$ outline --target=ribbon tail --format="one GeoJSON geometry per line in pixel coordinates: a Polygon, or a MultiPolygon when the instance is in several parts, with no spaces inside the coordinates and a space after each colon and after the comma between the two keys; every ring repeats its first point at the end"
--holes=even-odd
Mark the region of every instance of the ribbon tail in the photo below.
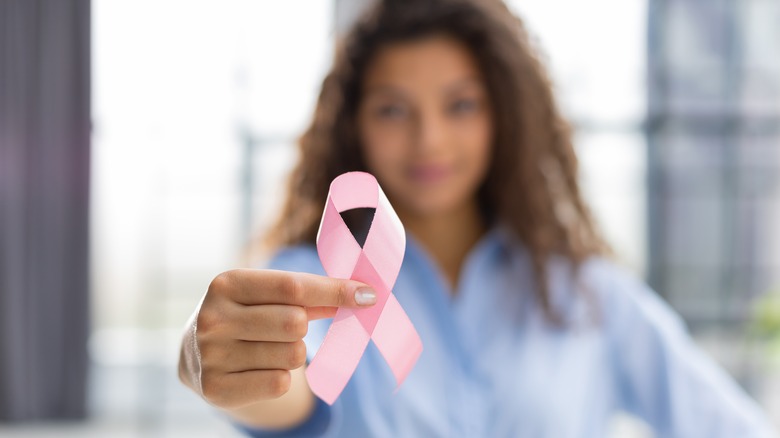
{"type": "Polygon", "coordinates": [[[305,372],[310,388],[315,395],[330,405],[334,403],[343,390],[353,374],[370,339],[370,335],[365,329],[354,313],[350,309],[340,308],[337,313],[327,333],[323,342],[305,372]]]}
{"type": "Polygon", "coordinates": [[[372,338],[391,369],[395,378],[398,388],[402,384],[417,361],[422,351],[422,342],[412,323],[393,294],[390,294],[373,332],[372,338]]]}

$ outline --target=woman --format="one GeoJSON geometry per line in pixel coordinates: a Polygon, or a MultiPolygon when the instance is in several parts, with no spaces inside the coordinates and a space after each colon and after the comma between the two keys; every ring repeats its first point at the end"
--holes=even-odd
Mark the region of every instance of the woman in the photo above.
{"type": "MultiPolygon", "coordinates": [[[[550,82],[520,21],[499,1],[433,0],[380,1],[344,39],[323,86],[312,124],[300,140],[301,158],[291,178],[286,205],[270,237],[278,251],[267,270],[236,270],[218,275],[211,284],[185,338],[180,365],[181,379],[209,402],[225,410],[251,436],[467,436],[604,437],[610,416],[621,409],[642,417],[661,436],[709,437],[770,436],[770,428],[758,409],[726,375],[696,350],[678,319],[651,291],[607,261],[608,251],[580,194],[570,131],[556,108],[550,82]],[[377,350],[370,346],[341,397],[331,407],[314,398],[302,370],[324,338],[328,321],[308,322],[333,315],[337,306],[372,306],[376,298],[369,285],[326,278],[313,245],[330,181],[343,172],[364,170],[375,174],[409,234],[406,257],[393,291],[420,333],[425,350],[403,386],[393,395],[394,380],[377,350]]],[[[366,218],[348,218],[351,229],[360,230],[366,218]]]]}

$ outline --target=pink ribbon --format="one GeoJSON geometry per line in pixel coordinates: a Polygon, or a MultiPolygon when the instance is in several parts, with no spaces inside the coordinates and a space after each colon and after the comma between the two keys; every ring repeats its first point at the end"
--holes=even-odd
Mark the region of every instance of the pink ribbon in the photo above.
{"type": "Polygon", "coordinates": [[[392,292],[403,258],[405,247],[405,235],[403,226],[374,177],[365,172],[351,172],[340,175],[332,182],[317,237],[317,250],[324,269],[330,277],[358,280],[369,285],[377,292],[377,305],[363,309],[339,308],[321,346],[306,370],[307,381],[314,394],[329,404],[333,404],[351,377],[370,339],[374,341],[392,371],[398,386],[402,384],[422,352],[422,343],[414,327],[392,292]],[[357,208],[376,208],[375,214],[363,247],[359,245],[341,217],[340,212],[357,208]]]}

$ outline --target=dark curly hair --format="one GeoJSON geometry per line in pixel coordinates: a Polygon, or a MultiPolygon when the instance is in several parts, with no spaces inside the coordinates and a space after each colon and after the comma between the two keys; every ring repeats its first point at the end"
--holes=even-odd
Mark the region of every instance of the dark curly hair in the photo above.
{"type": "Polygon", "coordinates": [[[436,34],[444,34],[464,44],[474,55],[483,74],[493,112],[494,136],[493,154],[488,175],[477,194],[487,222],[504,224],[529,250],[535,275],[538,301],[549,319],[559,321],[550,299],[545,261],[552,255],[563,255],[573,262],[575,269],[589,256],[609,253],[609,248],[599,233],[578,188],[578,164],[572,145],[571,129],[557,108],[550,79],[521,20],[499,0],[379,0],[339,42],[331,70],[324,79],[312,122],[299,141],[300,158],[290,178],[284,207],[277,221],[265,238],[271,248],[304,243],[314,243],[329,184],[337,176],[347,171],[366,170],[356,124],[364,73],[381,47],[388,44],[417,39],[436,34]]]}

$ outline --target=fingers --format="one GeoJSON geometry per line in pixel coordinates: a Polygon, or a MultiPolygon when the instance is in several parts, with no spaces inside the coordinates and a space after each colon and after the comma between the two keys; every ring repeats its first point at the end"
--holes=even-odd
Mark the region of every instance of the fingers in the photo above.
{"type": "Polygon", "coordinates": [[[256,342],[236,341],[228,343],[224,342],[201,342],[202,361],[201,366],[201,394],[208,402],[225,409],[235,409],[262,400],[278,398],[290,389],[290,370],[300,369],[306,362],[306,346],[301,340],[294,342],[256,342]]]}
{"type": "Polygon", "coordinates": [[[334,316],[338,307],[366,307],[376,303],[376,293],[363,283],[308,274],[263,270],[234,270],[218,275],[212,282],[196,315],[193,331],[199,351],[201,395],[212,404],[228,409],[238,408],[261,400],[278,398],[290,389],[290,370],[301,370],[306,361],[306,349],[302,339],[307,333],[309,320],[334,316]]]}
{"type": "Polygon", "coordinates": [[[270,369],[268,370],[254,370],[231,373],[204,372],[201,381],[203,397],[209,402],[224,409],[236,409],[259,401],[277,398],[287,393],[291,385],[291,376],[289,370],[270,369]]]}
{"type": "Polygon", "coordinates": [[[331,307],[312,307],[306,308],[308,320],[312,321],[313,320],[328,318],[333,318],[337,312],[337,308],[331,307]]]}
{"type": "Polygon", "coordinates": [[[232,314],[233,322],[228,329],[227,335],[234,339],[254,341],[291,342],[302,339],[308,332],[308,312],[301,306],[271,304],[265,305],[238,307],[232,314]]]}
{"type": "Polygon", "coordinates": [[[269,270],[233,270],[219,275],[212,282],[209,290],[221,291],[229,294],[233,301],[246,305],[269,304],[290,304],[305,307],[366,307],[376,303],[376,292],[370,287],[357,281],[336,279],[311,274],[269,270]]]}
{"type": "Polygon", "coordinates": [[[333,317],[338,309],[333,307],[317,307],[305,308],[298,306],[271,304],[273,305],[243,306],[237,306],[227,313],[232,323],[223,327],[221,334],[233,339],[249,341],[291,342],[302,339],[308,333],[308,324],[310,320],[333,317]]]}
{"type": "Polygon", "coordinates": [[[228,343],[206,343],[201,345],[202,360],[201,365],[204,373],[235,373],[254,370],[274,369],[287,370],[297,369],[306,363],[306,346],[302,340],[294,342],[258,342],[236,341],[228,343]]]}

